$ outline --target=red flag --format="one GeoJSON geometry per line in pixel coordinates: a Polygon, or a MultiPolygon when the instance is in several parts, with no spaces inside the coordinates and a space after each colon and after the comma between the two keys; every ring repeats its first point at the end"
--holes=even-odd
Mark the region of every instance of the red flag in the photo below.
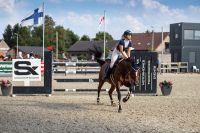
{"type": "Polygon", "coordinates": [[[105,17],[103,15],[100,19],[99,25],[100,25],[105,21],[105,17]]]}

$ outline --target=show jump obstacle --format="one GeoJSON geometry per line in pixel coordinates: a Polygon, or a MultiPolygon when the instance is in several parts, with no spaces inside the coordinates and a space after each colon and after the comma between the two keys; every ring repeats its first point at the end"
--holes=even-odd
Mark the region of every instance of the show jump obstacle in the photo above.
{"type": "Polygon", "coordinates": [[[44,86],[13,86],[13,95],[18,94],[43,94],[50,95],[52,92],[52,53],[49,51],[45,51],[44,56],[44,69],[45,67],[44,72],[44,86]]]}

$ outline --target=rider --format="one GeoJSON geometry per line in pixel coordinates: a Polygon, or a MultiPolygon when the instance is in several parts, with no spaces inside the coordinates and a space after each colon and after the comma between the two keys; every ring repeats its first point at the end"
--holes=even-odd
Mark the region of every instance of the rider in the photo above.
{"type": "Polygon", "coordinates": [[[124,59],[126,59],[130,57],[131,50],[135,49],[132,46],[131,38],[132,32],[129,30],[127,30],[123,33],[122,38],[118,43],[117,45],[114,49],[112,53],[111,61],[110,66],[107,70],[103,78],[103,80],[106,80],[109,76],[111,72],[115,62],[118,58],[120,55],[121,54],[124,59]]]}

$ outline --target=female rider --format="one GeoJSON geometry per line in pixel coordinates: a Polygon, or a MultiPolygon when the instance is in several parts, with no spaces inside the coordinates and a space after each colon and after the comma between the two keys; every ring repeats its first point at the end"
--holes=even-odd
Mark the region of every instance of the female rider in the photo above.
{"type": "Polygon", "coordinates": [[[118,43],[116,47],[114,49],[112,53],[111,61],[110,66],[107,70],[103,78],[103,80],[106,80],[109,76],[116,61],[121,54],[123,58],[126,59],[130,57],[131,50],[135,49],[132,47],[131,36],[132,34],[130,30],[126,30],[123,34],[122,38],[118,43]]]}

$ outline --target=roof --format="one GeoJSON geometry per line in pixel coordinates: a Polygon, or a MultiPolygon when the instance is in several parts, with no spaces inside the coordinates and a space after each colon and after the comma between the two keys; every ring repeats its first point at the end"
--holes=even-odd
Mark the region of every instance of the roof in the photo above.
{"type": "MultiPolygon", "coordinates": [[[[68,52],[84,52],[89,50],[87,49],[92,49],[93,47],[93,45],[99,46],[99,47],[103,48],[103,46],[104,42],[102,41],[78,41],[68,49],[68,52]]],[[[109,41],[106,43],[109,49],[110,49],[116,44],[117,44],[118,41],[116,40],[112,40],[114,41],[109,41]]]]}
{"type": "MultiPolygon", "coordinates": [[[[33,52],[34,56],[35,55],[43,56],[43,52],[42,49],[43,51],[42,47],[36,46],[18,46],[19,51],[21,51],[25,53],[29,53],[33,52]]],[[[44,51],[48,51],[48,49],[46,48],[44,48],[44,51]]]]}
{"type": "MultiPolygon", "coordinates": [[[[133,33],[132,36],[133,47],[137,50],[150,50],[152,46],[152,34],[153,36],[152,32],[150,33],[133,33]]],[[[162,33],[160,32],[154,32],[154,50],[158,48],[157,47],[161,44],[162,40],[162,33]]],[[[169,34],[169,32],[163,32],[163,39],[165,39],[169,34]]]]}
{"type": "MultiPolygon", "coordinates": [[[[152,33],[133,33],[132,36],[133,47],[137,50],[150,50],[152,46],[152,33]]],[[[93,45],[95,45],[103,48],[103,41],[78,41],[68,49],[68,52],[85,52],[89,50],[87,49],[92,49],[93,47],[93,45]]],[[[160,32],[154,32],[154,50],[161,44],[162,40],[162,33],[160,32]]],[[[109,41],[106,43],[109,49],[113,49],[118,42],[120,40],[112,40],[114,41],[109,41]]],[[[163,38],[165,39],[169,34],[169,32],[163,32],[163,38]]]]}
{"type": "Polygon", "coordinates": [[[0,39],[0,50],[9,50],[10,48],[6,42],[2,39],[0,39]]]}

